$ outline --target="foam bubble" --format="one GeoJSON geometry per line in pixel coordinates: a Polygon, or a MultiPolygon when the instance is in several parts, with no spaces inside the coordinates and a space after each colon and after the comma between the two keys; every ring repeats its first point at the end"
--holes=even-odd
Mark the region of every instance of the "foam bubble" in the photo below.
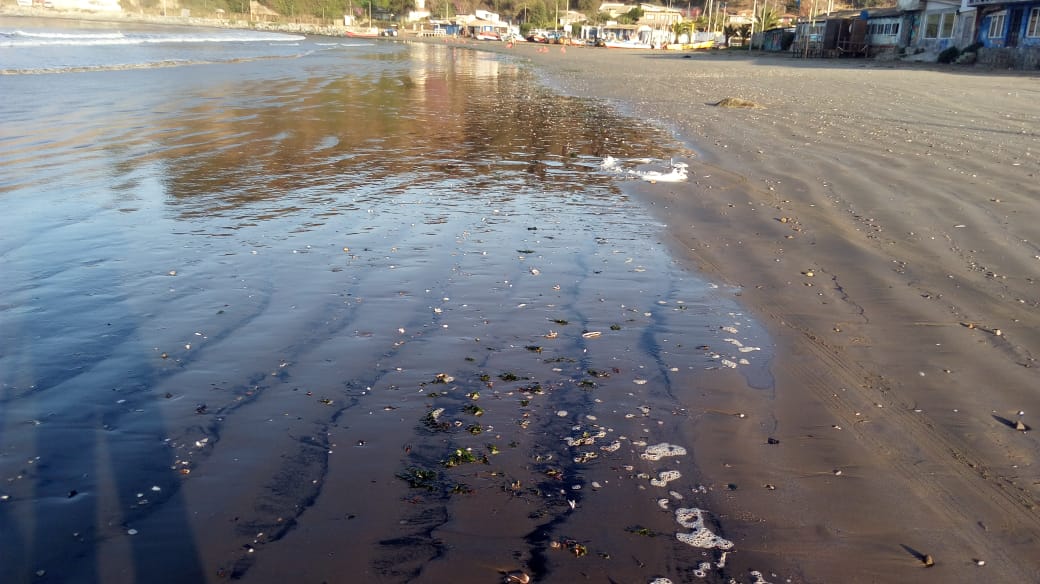
{"type": "Polygon", "coordinates": [[[668,470],[666,471],[661,471],[658,476],[659,478],[650,480],[651,485],[658,487],[665,487],[670,482],[677,480],[681,477],[681,472],[674,470],[668,470]]]}
{"type": "Polygon", "coordinates": [[[645,452],[641,454],[641,458],[652,461],[660,460],[661,458],[675,456],[683,456],[687,453],[684,447],[667,443],[661,443],[647,447],[645,452]]]}
{"type": "Polygon", "coordinates": [[[714,534],[704,526],[703,514],[702,510],[695,508],[681,508],[676,511],[676,520],[682,527],[693,530],[688,533],[677,533],[676,536],[678,540],[694,547],[709,549],[715,548],[723,550],[733,549],[733,543],[714,534]]]}
{"type": "Polygon", "coordinates": [[[755,578],[754,584],[770,584],[764,577],[762,573],[756,570],[750,572],[751,576],[755,578]]]}

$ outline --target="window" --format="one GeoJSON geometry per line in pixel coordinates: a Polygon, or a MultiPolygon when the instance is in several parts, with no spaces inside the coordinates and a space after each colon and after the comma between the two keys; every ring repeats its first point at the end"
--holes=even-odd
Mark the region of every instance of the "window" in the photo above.
{"type": "Polygon", "coordinates": [[[899,34],[899,22],[889,22],[885,23],[873,23],[868,26],[867,34],[871,36],[895,36],[899,34]]]}
{"type": "Polygon", "coordinates": [[[952,37],[956,16],[952,11],[945,13],[931,13],[926,16],[924,38],[929,39],[933,39],[940,38],[944,39],[952,37]]]}
{"type": "Polygon", "coordinates": [[[924,38],[929,39],[933,39],[938,38],[940,19],[941,15],[936,13],[926,15],[924,31],[924,38]]]}
{"type": "Polygon", "coordinates": [[[953,37],[953,33],[955,18],[955,14],[951,13],[943,13],[942,23],[940,29],[940,33],[939,37],[945,39],[953,37]]]}
{"type": "Polygon", "coordinates": [[[988,34],[989,38],[996,38],[1003,37],[1004,33],[1006,15],[1006,11],[996,14],[991,16],[988,34]]]}
{"type": "Polygon", "coordinates": [[[1040,37],[1040,8],[1034,8],[1030,11],[1026,35],[1028,37],[1040,37]]]}

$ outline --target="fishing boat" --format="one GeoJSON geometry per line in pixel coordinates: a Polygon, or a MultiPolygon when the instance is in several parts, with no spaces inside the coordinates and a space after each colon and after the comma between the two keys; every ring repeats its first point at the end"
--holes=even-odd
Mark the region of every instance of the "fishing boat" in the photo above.
{"type": "Polygon", "coordinates": [[[623,40],[615,39],[608,39],[604,41],[603,47],[612,48],[637,49],[651,49],[652,47],[649,43],[636,39],[623,40]]]}
{"type": "Polygon", "coordinates": [[[347,37],[356,38],[376,38],[380,36],[380,30],[375,27],[367,27],[369,28],[351,29],[347,29],[345,33],[347,37]]]}
{"type": "Polygon", "coordinates": [[[671,50],[702,50],[714,48],[714,40],[707,40],[707,41],[688,43],[672,43],[665,45],[664,49],[671,50]]]}

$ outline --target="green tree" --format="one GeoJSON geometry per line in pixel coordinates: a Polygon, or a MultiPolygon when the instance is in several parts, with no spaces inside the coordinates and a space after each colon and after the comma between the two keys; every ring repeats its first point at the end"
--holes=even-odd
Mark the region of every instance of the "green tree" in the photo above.
{"type": "Polygon", "coordinates": [[[755,29],[762,31],[774,29],[780,27],[780,15],[775,8],[771,8],[764,5],[756,16],[757,25],[755,29]]]}
{"type": "Polygon", "coordinates": [[[737,36],[737,28],[733,25],[726,25],[723,29],[724,41],[727,46],[729,45],[730,38],[737,36]]]}
{"type": "Polygon", "coordinates": [[[528,23],[535,28],[552,28],[554,21],[554,12],[552,15],[543,1],[537,0],[527,3],[526,8],[522,8],[518,19],[528,23]]]}
{"type": "Polygon", "coordinates": [[[644,14],[644,11],[638,6],[631,9],[626,13],[618,16],[618,22],[624,24],[636,24],[644,14]]]}
{"type": "Polygon", "coordinates": [[[672,25],[672,32],[677,36],[685,34],[692,35],[694,31],[694,25],[692,21],[683,21],[677,22],[672,25]]]}

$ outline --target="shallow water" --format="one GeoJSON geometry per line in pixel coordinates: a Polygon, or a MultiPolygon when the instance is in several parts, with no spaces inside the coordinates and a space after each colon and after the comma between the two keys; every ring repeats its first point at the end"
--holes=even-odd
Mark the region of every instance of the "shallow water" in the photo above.
{"type": "MultiPolygon", "coordinates": [[[[589,102],[560,97],[537,86],[524,68],[502,57],[433,45],[384,43],[349,45],[309,38],[288,58],[236,58],[209,65],[105,70],[0,77],[0,202],[0,446],[0,581],[264,581],[407,581],[495,582],[500,571],[523,569],[542,581],[685,579],[702,561],[720,556],[678,542],[674,509],[700,506],[694,453],[652,462],[639,457],[646,447],[682,434],[697,376],[710,369],[764,370],[769,354],[760,329],[719,288],[682,269],[659,239],[661,227],[620,189],[626,177],[600,167],[607,155],[632,168],[665,170],[689,155],[657,131],[589,102]],[[662,489],[648,483],[662,470],[681,470],[682,477],[662,489]]],[[[725,566],[708,578],[727,579],[725,566]]]]}

